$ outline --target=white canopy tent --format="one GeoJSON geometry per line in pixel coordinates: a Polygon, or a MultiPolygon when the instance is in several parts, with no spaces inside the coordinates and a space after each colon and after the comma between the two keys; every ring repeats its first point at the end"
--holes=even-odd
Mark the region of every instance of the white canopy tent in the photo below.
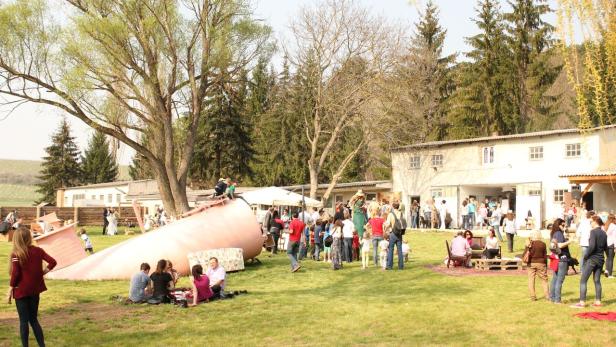
{"type": "MultiPolygon", "coordinates": [[[[251,205],[260,205],[283,206],[295,206],[302,207],[302,195],[277,187],[271,186],[273,187],[268,187],[245,192],[241,194],[241,197],[247,201],[251,205]]],[[[320,201],[306,197],[303,197],[305,203],[307,207],[314,207],[318,208],[323,205],[320,201]]]]}

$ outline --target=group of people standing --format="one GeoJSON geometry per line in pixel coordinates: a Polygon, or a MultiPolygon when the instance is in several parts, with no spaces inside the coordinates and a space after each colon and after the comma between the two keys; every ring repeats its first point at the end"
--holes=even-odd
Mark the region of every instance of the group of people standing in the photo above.
{"type": "Polygon", "coordinates": [[[118,219],[119,217],[116,211],[112,208],[104,208],[103,215],[103,228],[102,235],[116,235],[118,232],[118,219]]]}
{"type": "Polygon", "coordinates": [[[354,260],[362,259],[362,268],[368,268],[370,254],[372,254],[375,266],[381,266],[385,269],[393,269],[394,247],[398,255],[398,269],[404,269],[404,259],[408,258],[409,247],[407,243],[402,240],[406,225],[400,204],[396,202],[390,205],[385,201],[379,203],[374,200],[367,202],[364,194],[360,191],[346,204],[336,204],[335,213],[331,216],[323,210],[318,211],[314,209],[312,213],[305,211],[293,214],[289,221],[286,217],[286,209],[280,217],[277,210],[273,208],[266,213],[263,222],[263,229],[271,234],[274,242],[272,253],[276,253],[278,249],[279,239],[284,233],[288,233],[288,241],[286,247],[291,266],[291,271],[296,272],[302,267],[298,262],[309,254],[313,260],[320,261],[322,251],[324,255],[324,260],[332,264],[334,270],[342,269],[344,262],[350,263],[354,260]]]}
{"type": "MultiPolygon", "coordinates": [[[[567,223],[563,218],[557,218],[551,226],[549,246],[542,241],[540,232],[535,230],[527,244],[526,250],[529,254],[528,261],[529,289],[532,300],[536,300],[534,284],[536,276],[540,278],[545,296],[553,303],[562,303],[562,287],[571,263],[572,256],[569,248],[573,240],[566,238],[567,223]],[[555,272],[548,287],[547,265],[549,259],[549,267],[555,272]],[[547,254],[548,249],[551,254],[547,254]]],[[[579,286],[579,301],[570,307],[577,308],[582,308],[586,306],[587,290],[587,282],[592,276],[595,288],[595,302],[591,305],[600,308],[602,295],[601,277],[602,273],[607,277],[611,277],[613,261],[613,250],[616,239],[616,216],[609,215],[606,223],[599,216],[589,213],[584,223],[589,223],[588,240],[580,240],[580,245],[584,241],[588,241],[588,246],[582,246],[582,253],[580,258],[581,274],[579,286]],[[605,273],[603,269],[605,264],[605,273]]],[[[582,237],[586,238],[586,230],[582,237]]]]}

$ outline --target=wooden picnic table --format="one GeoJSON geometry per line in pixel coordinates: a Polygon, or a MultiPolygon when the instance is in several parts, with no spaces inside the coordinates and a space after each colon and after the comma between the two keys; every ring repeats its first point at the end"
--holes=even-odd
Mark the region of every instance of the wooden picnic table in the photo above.
{"type": "Polygon", "coordinates": [[[523,270],[523,265],[522,260],[518,258],[504,258],[502,259],[479,259],[473,260],[475,268],[481,270],[523,270]]]}

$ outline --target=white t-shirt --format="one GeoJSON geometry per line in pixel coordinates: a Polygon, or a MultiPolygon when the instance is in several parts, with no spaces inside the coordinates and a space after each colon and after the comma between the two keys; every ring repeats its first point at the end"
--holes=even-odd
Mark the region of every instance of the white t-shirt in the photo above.
{"type": "Polygon", "coordinates": [[[504,224],[504,231],[507,233],[511,234],[515,234],[516,232],[515,220],[510,220],[506,218],[504,221],[503,226],[504,224]]]}
{"type": "Polygon", "coordinates": [[[387,254],[388,247],[389,245],[389,241],[385,240],[381,240],[379,243],[380,254],[383,255],[387,254]]]}
{"type": "Polygon", "coordinates": [[[370,247],[371,241],[370,239],[362,239],[361,242],[361,246],[362,252],[366,252],[366,253],[370,251],[370,247]]]}
{"type": "Polygon", "coordinates": [[[587,247],[589,246],[589,242],[590,234],[592,228],[591,224],[590,219],[585,218],[580,221],[580,222],[577,229],[576,234],[579,238],[579,245],[582,247],[587,247]]]}
{"type": "Polygon", "coordinates": [[[498,239],[495,237],[487,237],[486,240],[486,248],[489,249],[498,249],[498,239]]]}
{"type": "Polygon", "coordinates": [[[85,248],[92,248],[92,245],[90,240],[87,234],[83,234],[82,233],[81,238],[85,243],[85,248]]]}
{"type": "Polygon", "coordinates": [[[402,243],[402,251],[403,255],[405,255],[409,253],[410,249],[409,245],[406,243],[402,243]]]}
{"type": "Polygon", "coordinates": [[[342,222],[343,224],[342,231],[344,239],[345,238],[352,238],[353,236],[353,231],[355,231],[355,229],[354,225],[352,221],[347,219],[342,222]]]}
{"type": "Polygon", "coordinates": [[[222,266],[218,265],[219,266],[215,269],[210,268],[212,267],[208,267],[208,271],[207,269],[206,274],[207,275],[210,281],[210,285],[212,286],[222,280],[223,280],[222,286],[220,287],[224,289],[225,285],[226,272],[222,266]]]}

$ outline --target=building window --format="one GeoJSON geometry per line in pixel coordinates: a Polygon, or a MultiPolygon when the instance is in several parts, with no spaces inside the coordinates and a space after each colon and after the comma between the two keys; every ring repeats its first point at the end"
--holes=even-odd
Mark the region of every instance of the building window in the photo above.
{"type": "Polygon", "coordinates": [[[335,195],[335,203],[342,203],[343,201],[343,196],[341,195],[335,195]]]}
{"type": "Polygon", "coordinates": [[[443,155],[441,154],[437,154],[439,155],[432,155],[431,159],[431,163],[433,167],[439,167],[443,165],[443,155]]]}
{"type": "Polygon", "coordinates": [[[116,194],[116,202],[119,203],[121,202],[121,194],[116,194]]]}
{"type": "Polygon", "coordinates": [[[494,163],[494,146],[489,146],[491,147],[484,147],[482,152],[483,154],[483,164],[490,164],[494,163]]]}
{"type": "Polygon", "coordinates": [[[530,147],[529,158],[531,160],[543,160],[543,146],[537,146],[533,147],[530,147]]]}
{"type": "Polygon", "coordinates": [[[99,200],[104,201],[104,195],[99,195],[99,200]]]}
{"type": "Polygon", "coordinates": [[[410,158],[410,168],[413,169],[420,169],[420,156],[414,156],[410,158]]]}
{"type": "Polygon", "coordinates": [[[96,195],[91,195],[91,200],[96,200],[96,195]]]}
{"type": "Polygon", "coordinates": [[[539,190],[532,190],[532,189],[528,191],[528,195],[531,196],[539,196],[541,195],[541,191],[539,190]]]}
{"type": "Polygon", "coordinates": [[[560,203],[564,201],[564,195],[567,191],[568,190],[558,189],[556,190],[554,190],[554,202],[556,203],[560,203]]]}
{"type": "Polygon", "coordinates": [[[113,198],[113,194],[108,194],[108,203],[112,203],[113,201],[112,202],[113,198]]]}
{"type": "Polygon", "coordinates": [[[575,143],[573,144],[566,144],[566,157],[570,158],[571,157],[580,157],[581,155],[581,144],[579,143],[575,143]]]}
{"type": "Polygon", "coordinates": [[[443,190],[441,189],[431,189],[430,191],[431,195],[434,199],[439,198],[441,198],[443,195],[443,190]]]}
{"type": "Polygon", "coordinates": [[[366,200],[369,201],[376,200],[377,195],[374,193],[367,193],[366,196],[366,200]]]}

